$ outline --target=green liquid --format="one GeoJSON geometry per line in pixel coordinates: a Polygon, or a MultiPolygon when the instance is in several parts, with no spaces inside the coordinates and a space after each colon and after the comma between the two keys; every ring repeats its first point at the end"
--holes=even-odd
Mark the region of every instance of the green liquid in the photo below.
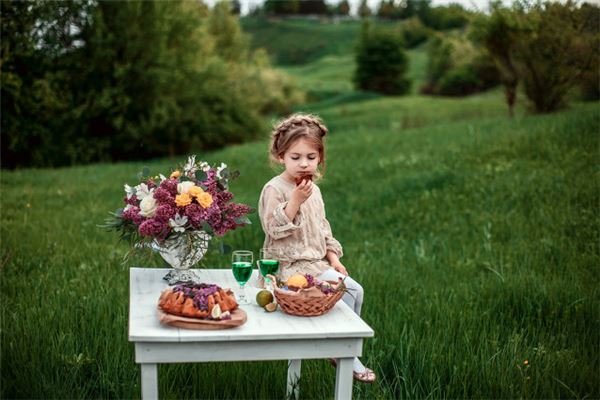
{"type": "Polygon", "coordinates": [[[232,267],[233,274],[235,278],[240,285],[244,285],[250,278],[252,273],[252,264],[248,262],[233,262],[232,267]]]}
{"type": "Polygon", "coordinates": [[[264,259],[258,261],[259,268],[262,276],[265,277],[269,274],[274,276],[277,272],[279,268],[279,261],[277,260],[268,259],[264,259]]]}

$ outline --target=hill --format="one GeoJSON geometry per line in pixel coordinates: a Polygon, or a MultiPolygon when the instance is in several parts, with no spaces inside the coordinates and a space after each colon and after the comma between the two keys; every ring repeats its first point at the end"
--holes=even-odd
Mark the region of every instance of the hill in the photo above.
{"type": "MultiPolygon", "coordinates": [[[[344,246],[346,267],[366,290],[363,318],[375,329],[376,338],[366,341],[363,360],[380,375],[375,386],[354,386],[356,399],[413,398],[517,398],[600,397],[596,380],[600,372],[599,357],[598,223],[597,136],[600,124],[598,103],[575,104],[572,109],[552,115],[532,116],[519,111],[517,119],[506,119],[500,94],[494,92],[461,100],[413,98],[373,98],[354,103],[322,104],[317,108],[333,131],[328,139],[328,171],[320,184],[334,233],[344,246]]],[[[139,373],[127,335],[128,265],[163,265],[157,257],[121,263],[127,247],[117,241],[117,235],[98,228],[109,211],[121,206],[124,182],[132,184],[143,163],[101,164],[54,170],[24,170],[2,173],[1,252],[2,360],[6,360],[0,387],[2,397],[139,398],[139,373]]],[[[279,398],[285,391],[285,362],[160,366],[160,396],[183,398],[279,398]]],[[[267,162],[266,140],[199,155],[212,162],[223,161],[242,172],[232,187],[237,200],[256,206],[261,186],[274,174],[267,162]]],[[[324,359],[303,362],[302,397],[329,398],[335,372],[324,359]]],[[[233,248],[258,251],[264,239],[256,215],[252,216],[253,225],[226,236],[233,248]]],[[[229,268],[229,257],[212,254],[203,261],[207,268],[229,268]]],[[[151,172],[163,172],[177,160],[149,160],[151,172]]]]}

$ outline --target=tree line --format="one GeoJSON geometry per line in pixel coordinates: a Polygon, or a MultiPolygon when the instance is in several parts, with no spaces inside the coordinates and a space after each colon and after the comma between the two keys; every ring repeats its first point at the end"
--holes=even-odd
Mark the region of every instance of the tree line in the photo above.
{"type": "Polygon", "coordinates": [[[389,28],[374,27],[369,21],[364,23],[356,53],[357,66],[353,81],[358,89],[396,95],[408,93],[411,84],[405,77],[408,63],[403,49],[428,41],[427,81],[419,90],[422,94],[461,96],[479,92],[501,84],[504,88],[507,105],[511,116],[516,99],[518,85],[521,84],[534,112],[552,112],[565,106],[575,90],[579,93],[579,97],[588,100],[600,100],[600,8],[593,4],[568,2],[516,2],[511,6],[504,6],[499,2],[492,3],[490,13],[473,13],[464,28],[443,33],[427,29],[419,19],[411,18],[389,28]]]}
{"type": "Polygon", "coordinates": [[[193,150],[209,149],[256,138],[265,132],[262,115],[289,111],[292,105],[303,101],[303,93],[283,74],[272,68],[265,51],[250,51],[249,42],[227,2],[221,2],[211,9],[199,1],[146,1],[118,2],[85,0],[78,2],[1,2],[0,14],[1,40],[1,126],[2,134],[1,163],[3,168],[30,166],[52,167],[97,161],[128,160],[179,154],[193,150]]]}

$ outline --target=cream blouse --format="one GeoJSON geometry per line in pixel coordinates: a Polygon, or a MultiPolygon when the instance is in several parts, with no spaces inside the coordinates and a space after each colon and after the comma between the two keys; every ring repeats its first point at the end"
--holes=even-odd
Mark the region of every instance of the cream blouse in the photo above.
{"type": "Polygon", "coordinates": [[[312,194],[301,206],[293,221],[288,218],[284,211],[295,185],[278,175],[271,179],[264,187],[260,195],[258,212],[265,235],[264,248],[276,248],[280,255],[280,264],[279,277],[285,280],[298,271],[317,276],[332,267],[326,257],[327,251],[332,251],[342,258],[343,250],[339,242],[333,237],[330,225],[326,218],[324,204],[320,190],[315,184],[312,194]]]}

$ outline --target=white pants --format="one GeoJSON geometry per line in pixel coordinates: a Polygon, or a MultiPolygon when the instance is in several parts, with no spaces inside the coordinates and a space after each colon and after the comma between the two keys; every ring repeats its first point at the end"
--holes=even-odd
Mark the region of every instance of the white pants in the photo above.
{"type": "MultiPolygon", "coordinates": [[[[337,281],[339,277],[343,278],[348,291],[343,295],[342,300],[360,317],[364,294],[362,286],[353,279],[348,276],[345,276],[331,268],[326,271],[317,278],[320,280],[326,280],[337,281]]],[[[361,373],[365,371],[365,367],[359,359],[355,356],[353,363],[353,371],[361,373]]]]}
{"type": "Polygon", "coordinates": [[[362,286],[349,276],[345,276],[331,268],[326,271],[317,278],[320,280],[326,280],[337,281],[339,277],[343,278],[348,291],[348,292],[343,295],[342,300],[360,317],[364,294],[362,286]]]}

